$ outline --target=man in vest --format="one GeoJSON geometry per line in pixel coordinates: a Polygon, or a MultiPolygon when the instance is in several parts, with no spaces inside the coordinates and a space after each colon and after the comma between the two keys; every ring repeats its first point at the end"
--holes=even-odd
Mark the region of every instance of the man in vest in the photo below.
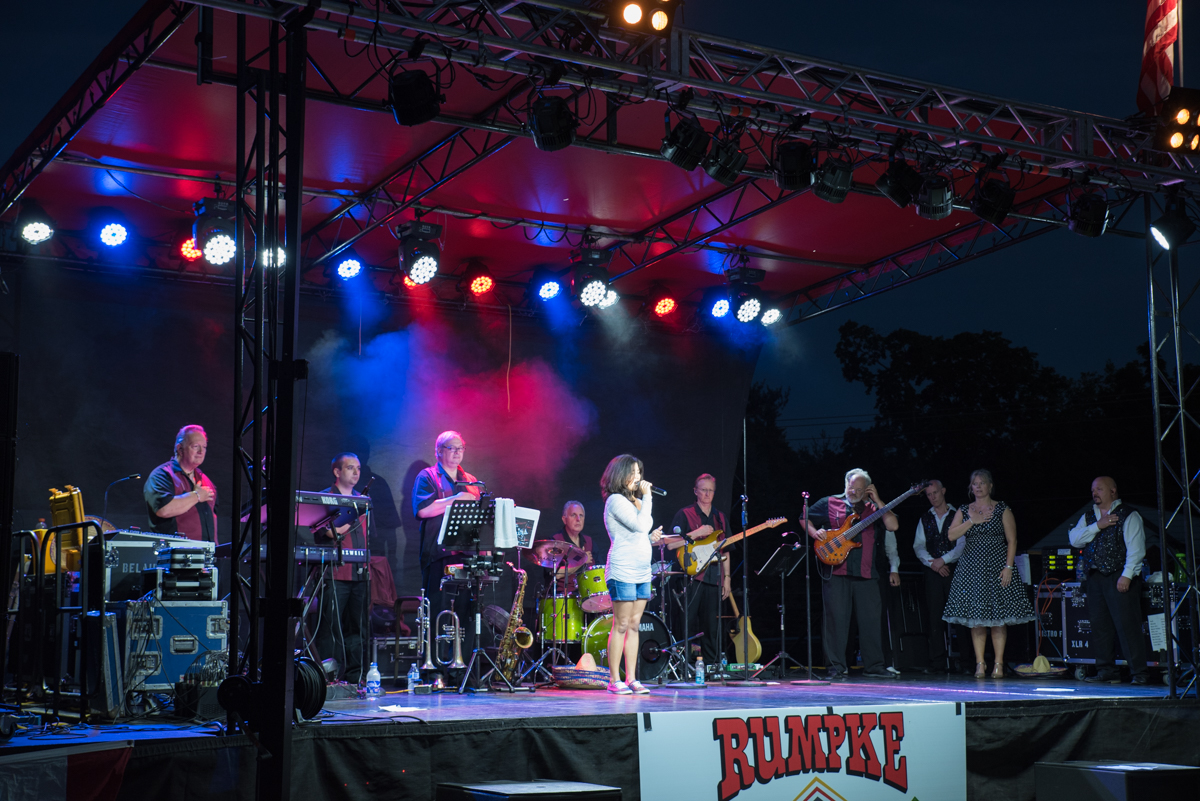
{"type": "Polygon", "coordinates": [[[207,438],[204,429],[198,425],[186,425],[178,432],[175,442],[175,457],[156,468],[148,475],[143,492],[148,511],[150,529],[160,534],[181,536],[205,542],[217,543],[217,526],[215,514],[216,490],[210,479],[199,470],[206,456],[207,438]]]}
{"type": "Polygon", "coordinates": [[[1103,476],[1095,479],[1091,486],[1093,505],[1069,532],[1071,546],[1083,549],[1077,564],[1083,583],[1091,629],[1090,645],[1098,672],[1086,681],[1120,683],[1120,673],[1115,664],[1115,643],[1118,638],[1135,684],[1148,684],[1147,653],[1142,627],[1140,600],[1140,574],[1145,553],[1145,539],[1143,523],[1139,513],[1121,503],[1115,482],[1111,477],[1103,476]]]}
{"type": "MultiPolygon", "coordinates": [[[[321,623],[316,635],[317,650],[322,658],[334,658],[345,668],[341,678],[350,683],[365,681],[363,633],[367,625],[366,618],[369,600],[368,562],[325,567],[331,581],[325,581],[322,591],[321,623]]],[[[334,545],[340,539],[344,547],[366,550],[369,546],[367,525],[371,517],[352,509],[343,509],[327,528],[313,532],[314,543],[334,545]]],[[[353,496],[362,496],[354,489],[360,478],[361,464],[356,454],[347,452],[334,457],[331,467],[336,483],[320,492],[353,496]]]]}
{"type": "Polygon", "coordinates": [[[917,558],[925,567],[923,574],[925,595],[928,614],[928,633],[929,639],[927,672],[938,673],[946,672],[949,668],[946,644],[947,626],[942,617],[955,566],[966,545],[965,536],[952,543],[947,536],[955,507],[946,503],[944,486],[940,480],[932,480],[926,488],[925,495],[931,506],[922,516],[917,524],[914,539],[914,551],[917,558]]]}
{"type": "MultiPolygon", "coordinates": [[[[847,651],[852,613],[856,618],[865,677],[891,679],[897,675],[885,669],[882,642],[882,603],[879,575],[889,564],[887,550],[895,550],[895,532],[899,527],[899,519],[890,511],[857,535],[863,547],[850,550],[848,558],[821,581],[824,608],[822,637],[828,666],[828,678],[835,681],[848,679],[847,651]],[[891,549],[885,548],[890,537],[891,549]]],[[[809,509],[808,534],[819,541],[829,530],[838,530],[852,513],[865,518],[884,506],[868,474],[857,467],[846,473],[844,494],[822,498],[809,509]]],[[[891,572],[888,579],[892,586],[899,586],[899,573],[891,572]]]]}
{"type": "MultiPolygon", "coordinates": [[[[728,558],[715,551],[712,557],[695,566],[698,571],[693,579],[685,576],[679,577],[679,581],[687,584],[686,630],[689,636],[702,631],[700,642],[703,657],[707,665],[719,665],[722,651],[721,627],[719,619],[720,602],[730,595],[730,577],[728,569],[728,558]]],[[[724,532],[721,539],[730,532],[726,516],[714,507],[716,481],[712,475],[705,473],[698,477],[694,484],[695,503],[678,511],[672,521],[671,530],[681,532],[680,546],[708,537],[715,531],[724,532]]],[[[663,539],[674,547],[674,535],[663,539]]]]}

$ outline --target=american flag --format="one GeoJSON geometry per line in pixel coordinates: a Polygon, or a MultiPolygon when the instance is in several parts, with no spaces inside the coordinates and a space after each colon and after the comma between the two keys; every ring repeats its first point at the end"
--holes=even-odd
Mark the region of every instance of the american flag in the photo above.
{"type": "Polygon", "coordinates": [[[1137,106],[1143,113],[1156,114],[1172,88],[1174,65],[1174,45],[1178,35],[1178,0],[1147,0],[1147,9],[1141,73],[1137,94],[1137,106]]]}

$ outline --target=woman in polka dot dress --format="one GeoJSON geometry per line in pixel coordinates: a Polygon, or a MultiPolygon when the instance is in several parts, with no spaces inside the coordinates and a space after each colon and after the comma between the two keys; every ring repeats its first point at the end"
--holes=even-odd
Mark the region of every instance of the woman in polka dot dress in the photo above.
{"type": "Polygon", "coordinates": [[[977,470],[971,474],[970,492],[975,499],[970,505],[957,511],[948,532],[950,541],[966,536],[967,543],[954,574],[943,616],[944,621],[970,627],[976,659],[975,678],[983,678],[986,674],[984,655],[989,628],[996,659],[991,678],[1003,678],[1007,625],[1032,621],[1036,618],[1025,586],[1015,573],[1014,564],[1017,543],[1014,515],[1005,503],[995,501],[991,496],[993,481],[989,470],[977,470]]]}

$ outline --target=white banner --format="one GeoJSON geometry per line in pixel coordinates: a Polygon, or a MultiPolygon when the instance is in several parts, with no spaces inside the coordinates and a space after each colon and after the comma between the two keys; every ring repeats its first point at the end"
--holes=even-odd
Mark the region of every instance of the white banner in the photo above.
{"type": "Polygon", "coordinates": [[[966,798],[965,713],[954,702],[874,706],[818,707],[647,713],[639,715],[640,786],[642,799],[686,798],[690,801],[818,801],[872,801],[876,799],[891,801],[958,799],[966,798]]]}

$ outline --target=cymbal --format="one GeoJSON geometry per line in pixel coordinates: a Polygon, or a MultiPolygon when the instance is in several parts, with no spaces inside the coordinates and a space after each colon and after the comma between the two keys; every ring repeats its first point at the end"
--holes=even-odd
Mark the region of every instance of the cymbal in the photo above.
{"type": "Polygon", "coordinates": [[[532,547],[525,553],[526,560],[534,564],[550,569],[554,569],[564,562],[569,569],[577,568],[585,563],[587,558],[586,552],[568,542],[556,540],[542,540],[534,543],[532,547]]]}

